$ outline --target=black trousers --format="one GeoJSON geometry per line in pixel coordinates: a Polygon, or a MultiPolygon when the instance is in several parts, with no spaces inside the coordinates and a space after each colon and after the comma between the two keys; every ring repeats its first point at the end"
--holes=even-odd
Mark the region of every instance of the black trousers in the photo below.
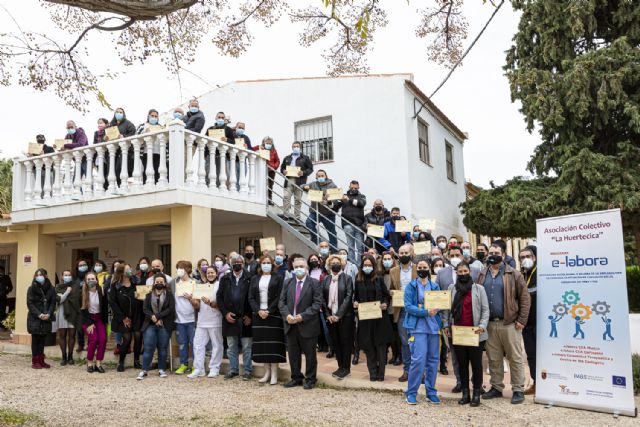
{"type": "Polygon", "coordinates": [[[529,367],[530,375],[535,382],[536,378],[536,326],[531,326],[527,325],[523,330],[522,334],[524,343],[525,351],[527,356],[527,360],[529,367]]]}
{"type": "Polygon", "coordinates": [[[379,378],[384,378],[386,365],[387,345],[385,344],[380,345],[376,346],[372,344],[366,348],[363,349],[365,353],[367,361],[367,366],[369,373],[370,377],[379,378]]]}
{"type": "Polygon", "coordinates": [[[354,337],[353,333],[354,329],[353,320],[353,316],[347,316],[339,321],[338,323],[327,323],[337,362],[339,368],[344,369],[348,372],[350,372],[350,360],[354,337]]]}
{"type": "Polygon", "coordinates": [[[134,344],[133,346],[134,354],[134,361],[139,361],[142,350],[142,335],[140,331],[129,331],[124,333],[123,334],[123,341],[120,346],[119,363],[124,364],[125,359],[131,345],[132,339],[134,344]]]}
{"type": "Polygon", "coordinates": [[[446,339],[447,339],[443,333],[440,337],[440,368],[446,367],[447,363],[448,348],[447,346],[446,339]]]}
{"type": "Polygon", "coordinates": [[[463,389],[469,390],[469,364],[471,364],[471,369],[473,376],[473,390],[482,390],[483,380],[482,357],[485,341],[481,342],[479,347],[464,346],[456,345],[453,346],[458,362],[461,385],[462,390],[463,389]]]}
{"type": "Polygon", "coordinates": [[[7,312],[6,314],[7,308],[7,298],[3,296],[0,296],[0,322],[1,322],[6,319],[6,318],[7,312]]]}
{"type": "Polygon", "coordinates": [[[291,378],[296,381],[301,382],[306,379],[307,383],[316,384],[317,362],[316,348],[317,342],[317,337],[305,338],[301,336],[298,325],[291,325],[289,332],[287,332],[289,360],[291,372],[291,378]],[[303,353],[305,357],[305,374],[303,375],[301,371],[301,358],[303,353]]]}
{"type": "Polygon", "coordinates": [[[45,343],[47,336],[46,334],[31,334],[31,344],[32,356],[44,355],[44,351],[45,343]]]}

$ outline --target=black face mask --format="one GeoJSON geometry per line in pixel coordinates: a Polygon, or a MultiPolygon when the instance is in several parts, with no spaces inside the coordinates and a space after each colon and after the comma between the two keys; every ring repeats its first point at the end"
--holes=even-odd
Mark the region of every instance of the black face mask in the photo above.
{"type": "Polygon", "coordinates": [[[417,270],[417,273],[418,277],[422,278],[426,278],[430,275],[430,271],[428,270],[417,270]]]}
{"type": "Polygon", "coordinates": [[[342,268],[340,264],[334,264],[332,265],[331,266],[331,271],[335,273],[341,272],[342,268]]]}
{"type": "Polygon", "coordinates": [[[476,258],[481,261],[483,261],[485,259],[486,253],[484,252],[476,252],[476,258]]]}
{"type": "Polygon", "coordinates": [[[487,259],[488,264],[492,265],[496,265],[502,263],[503,259],[503,257],[498,255],[489,255],[489,256],[487,259]]]}
{"type": "Polygon", "coordinates": [[[163,290],[165,287],[165,285],[161,283],[157,283],[153,285],[156,290],[163,290]]]}
{"type": "Polygon", "coordinates": [[[407,255],[403,255],[399,257],[401,264],[408,264],[411,260],[411,256],[407,255]]]}
{"type": "Polygon", "coordinates": [[[350,189],[348,192],[349,195],[357,195],[359,192],[359,190],[357,189],[350,189]]]}
{"type": "Polygon", "coordinates": [[[244,254],[245,258],[249,260],[253,259],[254,255],[254,253],[248,253],[248,252],[244,254]]]}
{"type": "Polygon", "coordinates": [[[377,206],[373,209],[377,212],[381,212],[383,211],[383,207],[381,206],[377,206]]]}
{"type": "Polygon", "coordinates": [[[160,268],[153,268],[152,271],[155,274],[161,273],[161,272],[160,268]]]}
{"type": "Polygon", "coordinates": [[[319,264],[318,261],[310,261],[309,264],[310,269],[314,269],[318,267],[319,264]]]}
{"type": "Polygon", "coordinates": [[[243,270],[243,265],[241,264],[233,264],[232,268],[234,272],[239,272],[243,270]]]}
{"type": "Polygon", "coordinates": [[[391,217],[391,220],[394,222],[398,220],[400,220],[400,216],[396,215],[395,215],[391,217]]]}
{"type": "Polygon", "coordinates": [[[457,277],[457,281],[462,284],[464,285],[468,285],[472,280],[471,276],[469,274],[466,274],[462,275],[458,275],[457,277]]]}

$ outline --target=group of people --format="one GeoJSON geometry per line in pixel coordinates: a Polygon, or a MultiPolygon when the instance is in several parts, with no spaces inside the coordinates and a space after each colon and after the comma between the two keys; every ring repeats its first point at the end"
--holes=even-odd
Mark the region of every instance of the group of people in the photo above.
{"type": "Polygon", "coordinates": [[[447,374],[446,361],[449,348],[457,381],[455,392],[463,393],[459,404],[480,405],[480,397],[487,399],[502,397],[505,356],[511,368],[512,404],[524,401],[525,356],[535,379],[535,323],[536,247],[528,246],[519,253],[522,271],[515,270],[515,260],[507,255],[505,242],[498,240],[489,245],[479,244],[473,257],[470,243],[438,237],[430,254],[416,256],[411,242],[379,252],[374,246],[364,253],[357,265],[350,260],[346,248],[333,252],[328,241],[321,241],[316,252],[307,257],[300,254],[287,254],[284,245],[278,245],[274,254],[264,250],[259,256],[253,246],[246,246],[243,253],[216,254],[212,262],[201,258],[195,265],[186,260],[177,262],[174,275],[169,275],[161,260],[143,257],[134,265],[117,259],[108,271],[105,262],[79,260],[73,270],[63,270],[61,283],[52,284],[46,270],[37,269],[28,292],[28,330],[32,337],[32,368],[48,368],[44,354],[44,341],[55,323],[62,355],[61,365],[72,364],[76,335],[87,339],[87,371],[103,373],[108,328],[115,335],[118,373],[124,371],[127,354],[133,350],[133,365],[140,370],[137,379],[143,380],[154,367],[153,362],[156,352],[158,375],[166,378],[170,338],[175,331],[181,365],[174,371],[192,378],[219,376],[223,357],[229,358],[229,369],[224,378],[252,379],[253,363],[263,363],[266,372],[259,382],[277,384],[279,364],[289,360],[291,377],[284,387],[304,386],[307,390],[316,386],[317,351],[327,351],[327,357],[336,357],[337,369],[331,374],[339,380],[347,377],[363,350],[371,381],[384,381],[386,364],[405,365],[399,381],[407,383],[406,402],[416,404],[419,385],[424,382],[429,403],[440,404],[435,385],[438,373],[447,374]],[[426,309],[425,291],[449,290],[452,295],[450,309],[426,309]],[[474,326],[479,337],[479,346],[452,344],[454,326],[474,326]],[[375,302],[381,313],[360,319],[359,304],[375,302]],[[483,392],[482,351],[488,357],[491,389],[483,392]],[[402,291],[403,302],[394,307],[392,294],[402,291]],[[305,372],[300,363],[305,354],[305,372]],[[208,373],[204,362],[209,356],[208,373]],[[522,350],[523,336],[526,354],[522,350]]]}

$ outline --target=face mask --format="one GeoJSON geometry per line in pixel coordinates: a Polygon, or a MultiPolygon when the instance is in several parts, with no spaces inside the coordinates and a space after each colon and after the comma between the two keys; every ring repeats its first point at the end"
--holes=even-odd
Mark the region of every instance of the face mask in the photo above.
{"type": "Polygon", "coordinates": [[[158,123],[158,118],[156,117],[149,117],[149,119],[148,120],[151,125],[157,125],[158,123]]]}
{"type": "Polygon", "coordinates": [[[294,274],[297,278],[301,278],[305,276],[306,272],[304,268],[302,267],[298,267],[293,270],[294,274]]]}
{"type": "Polygon", "coordinates": [[[459,265],[461,261],[461,259],[457,257],[454,257],[449,259],[450,263],[454,268],[457,267],[458,263],[459,265]]]}
{"type": "Polygon", "coordinates": [[[125,275],[129,277],[133,276],[133,271],[131,269],[127,269],[126,271],[125,269],[125,275]]]}
{"type": "Polygon", "coordinates": [[[161,273],[161,269],[159,268],[152,268],[152,272],[155,274],[161,273]]]}
{"type": "Polygon", "coordinates": [[[199,110],[199,108],[197,107],[190,107],[189,111],[193,114],[197,113],[199,110]]]}
{"type": "Polygon", "coordinates": [[[526,258],[521,263],[523,268],[528,270],[532,268],[534,264],[534,262],[532,259],[526,258]]]}
{"type": "Polygon", "coordinates": [[[220,127],[224,126],[225,124],[225,120],[223,119],[216,119],[216,125],[220,127]]]}
{"type": "Polygon", "coordinates": [[[101,265],[97,265],[95,266],[94,267],[94,272],[99,273],[103,271],[103,269],[101,265]]]}
{"type": "Polygon", "coordinates": [[[37,283],[42,284],[44,284],[45,280],[45,277],[43,276],[37,276],[35,279],[37,283]]]}
{"type": "Polygon", "coordinates": [[[310,261],[309,264],[310,269],[314,269],[318,267],[319,264],[318,261],[310,261]]]}
{"type": "Polygon", "coordinates": [[[275,257],[275,261],[276,265],[282,265],[284,261],[284,257],[279,255],[275,257]]]}
{"type": "Polygon", "coordinates": [[[243,269],[243,265],[241,264],[234,264],[232,268],[233,268],[233,271],[238,272],[242,271],[243,269]]]}
{"type": "Polygon", "coordinates": [[[360,192],[358,191],[360,190],[356,189],[353,188],[348,191],[348,194],[352,195],[356,195],[360,192]]]}
{"type": "Polygon", "coordinates": [[[144,263],[139,265],[141,271],[146,272],[148,269],[148,264],[144,263]]]}
{"type": "Polygon", "coordinates": [[[185,274],[185,269],[181,268],[180,268],[176,270],[176,273],[179,278],[182,278],[185,274]]]}
{"type": "Polygon", "coordinates": [[[236,131],[236,135],[240,137],[244,136],[245,130],[241,128],[237,128],[236,131]]]}
{"type": "Polygon", "coordinates": [[[331,267],[331,271],[334,273],[338,273],[342,270],[342,266],[339,264],[332,264],[331,267]]]}
{"type": "Polygon", "coordinates": [[[163,290],[165,287],[166,286],[162,283],[155,283],[154,285],[154,289],[159,290],[163,290]]]}
{"type": "Polygon", "coordinates": [[[102,131],[104,130],[106,126],[103,124],[101,123],[97,125],[98,130],[102,131]]]}
{"type": "Polygon", "coordinates": [[[72,281],[72,277],[67,275],[63,276],[63,282],[66,284],[70,283],[72,281]]]}
{"type": "Polygon", "coordinates": [[[88,271],[88,266],[84,265],[78,267],[78,271],[84,273],[88,271]]]}
{"type": "Polygon", "coordinates": [[[469,284],[472,280],[471,276],[469,274],[466,274],[462,275],[458,275],[456,280],[462,284],[469,284]]]}
{"type": "Polygon", "coordinates": [[[264,273],[270,273],[272,270],[272,266],[269,262],[269,264],[261,264],[261,268],[264,273]]]}
{"type": "Polygon", "coordinates": [[[469,258],[471,256],[471,252],[470,249],[463,249],[462,252],[464,258],[469,258]]]}
{"type": "Polygon", "coordinates": [[[124,117],[125,116],[121,113],[115,113],[115,115],[114,116],[117,121],[122,121],[124,117]]]}
{"type": "Polygon", "coordinates": [[[403,255],[399,257],[401,264],[408,264],[411,260],[411,256],[407,255],[403,255]]]}
{"type": "Polygon", "coordinates": [[[201,269],[202,274],[206,274],[207,268],[208,270],[208,265],[203,265],[202,264],[201,269]]]}
{"type": "Polygon", "coordinates": [[[443,270],[442,269],[442,267],[435,267],[434,269],[434,273],[437,275],[439,271],[443,270]]]}
{"type": "Polygon", "coordinates": [[[70,128],[72,129],[67,129],[67,133],[70,135],[74,135],[76,133],[76,129],[74,128],[70,128]]]}
{"type": "Polygon", "coordinates": [[[417,270],[417,273],[418,277],[423,278],[427,278],[430,274],[429,270],[417,270]]]}
{"type": "Polygon", "coordinates": [[[265,144],[264,147],[267,150],[271,150],[272,148],[272,144],[265,144]]]}
{"type": "Polygon", "coordinates": [[[363,273],[366,275],[370,275],[373,271],[373,267],[367,266],[366,266],[362,268],[363,273]]]}
{"type": "Polygon", "coordinates": [[[486,253],[484,252],[476,252],[476,258],[481,261],[485,259],[486,253]]]}
{"type": "Polygon", "coordinates": [[[249,260],[250,260],[254,257],[254,253],[248,253],[248,252],[244,254],[245,258],[249,260]]]}
{"type": "Polygon", "coordinates": [[[436,245],[442,250],[444,250],[446,247],[446,243],[444,242],[440,242],[436,245]]]}
{"type": "Polygon", "coordinates": [[[374,209],[377,212],[382,212],[383,208],[382,206],[375,206],[374,209]]]}
{"type": "Polygon", "coordinates": [[[97,285],[97,281],[93,280],[89,280],[91,281],[87,281],[87,286],[90,288],[95,288],[97,285]]]}
{"type": "Polygon", "coordinates": [[[391,220],[395,222],[396,221],[400,220],[400,216],[398,215],[393,215],[391,218],[391,220]]]}
{"type": "Polygon", "coordinates": [[[489,255],[489,257],[487,259],[488,264],[492,265],[496,265],[502,263],[503,258],[501,257],[503,256],[495,255],[489,255]]]}
{"type": "Polygon", "coordinates": [[[383,260],[383,265],[386,269],[390,269],[393,265],[393,260],[387,259],[388,260],[383,260]]]}
{"type": "Polygon", "coordinates": [[[321,182],[321,184],[326,182],[326,178],[322,177],[321,177],[317,179],[320,184],[321,182]]]}
{"type": "Polygon", "coordinates": [[[328,256],[329,254],[329,249],[327,248],[321,248],[319,251],[320,255],[324,257],[328,256]]]}
{"type": "Polygon", "coordinates": [[[296,147],[292,149],[293,154],[298,155],[300,154],[300,148],[296,147]]]}
{"type": "Polygon", "coordinates": [[[173,115],[174,118],[176,119],[180,119],[182,118],[182,114],[178,112],[174,112],[173,115]]]}
{"type": "Polygon", "coordinates": [[[214,264],[218,270],[219,269],[222,268],[223,264],[223,262],[221,261],[215,261],[214,264]]]}
{"type": "Polygon", "coordinates": [[[416,239],[418,239],[420,235],[420,232],[413,232],[413,237],[416,239]]]}

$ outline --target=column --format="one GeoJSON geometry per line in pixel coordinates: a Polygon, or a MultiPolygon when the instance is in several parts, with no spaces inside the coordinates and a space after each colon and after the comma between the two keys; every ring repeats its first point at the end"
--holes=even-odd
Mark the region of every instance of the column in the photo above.
{"type": "MultiPolygon", "coordinates": [[[[194,206],[181,206],[179,207],[171,208],[171,262],[173,267],[179,260],[196,260],[202,258],[211,259],[212,250],[211,247],[211,209],[209,208],[194,206]]],[[[174,267],[170,268],[174,273],[174,267]]]]}

